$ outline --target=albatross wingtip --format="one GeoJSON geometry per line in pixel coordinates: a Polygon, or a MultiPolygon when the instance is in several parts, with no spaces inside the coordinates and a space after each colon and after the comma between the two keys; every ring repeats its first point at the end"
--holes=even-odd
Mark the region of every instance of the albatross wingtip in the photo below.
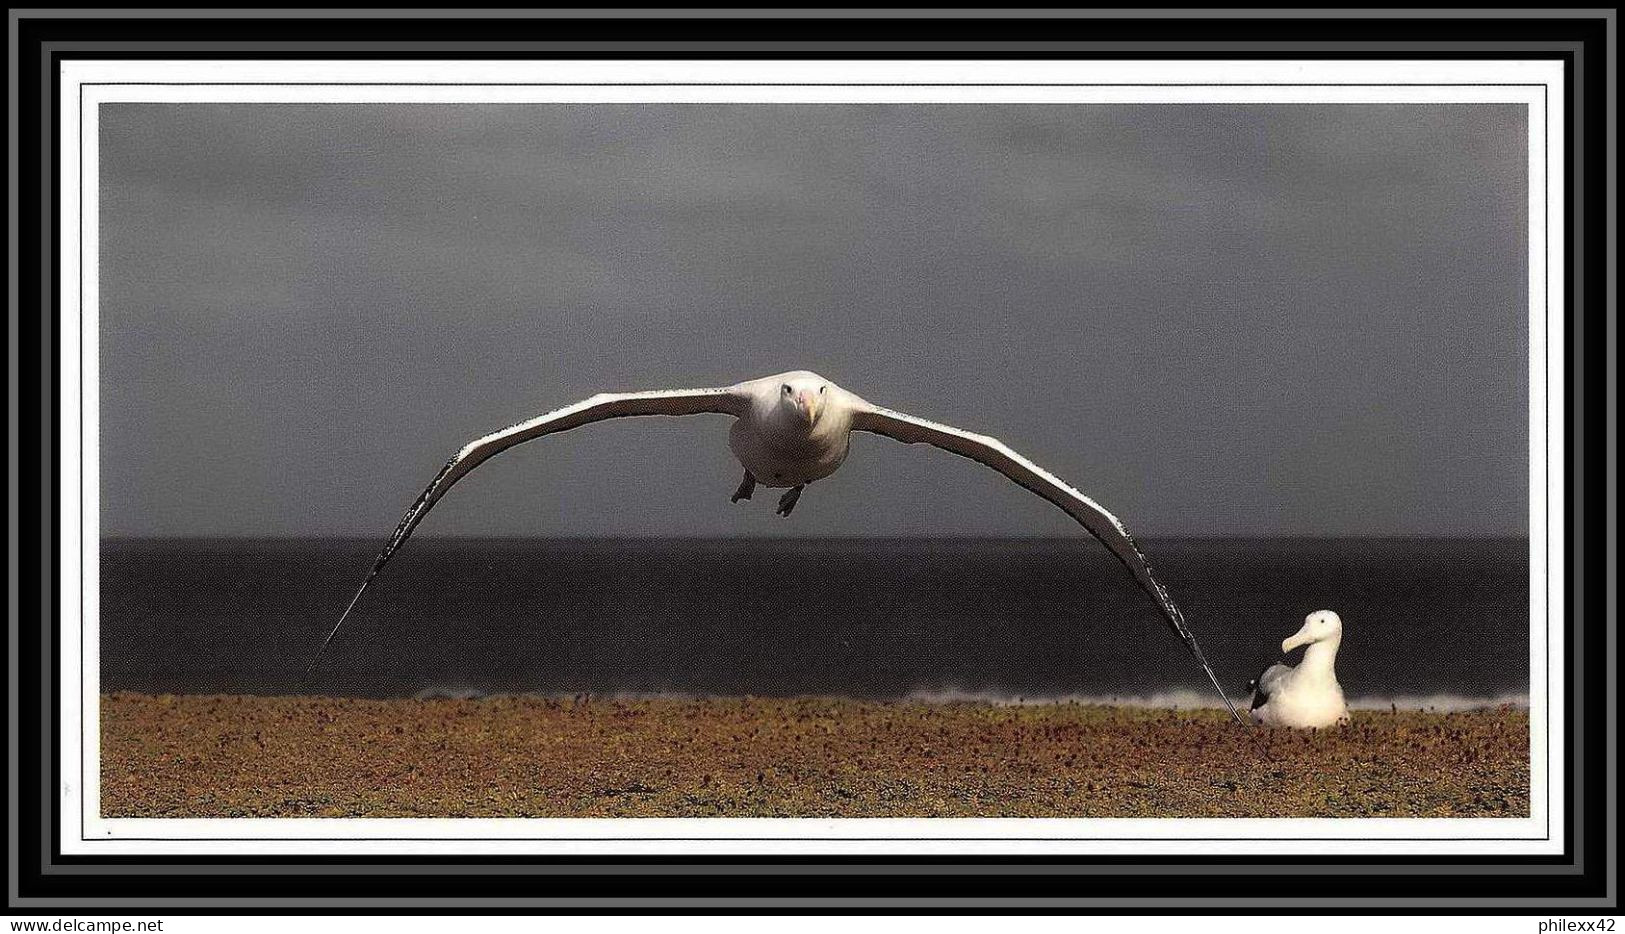
{"type": "Polygon", "coordinates": [[[304,670],[303,679],[308,682],[310,676],[316,666],[320,661],[323,654],[342,624],[357,604],[361,596],[367,588],[376,573],[376,568],[361,585],[337,621],[327,634],[319,647],[317,652],[304,670]]]}
{"type": "Polygon", "coordinates": [[[1194,637],[1186,629],[1183,634],[1186,644],[1192,655],[1202,668],[1234,720],[1239,725],[1246,726],[1247,722],[1239,713],[1221,684],[1214,671],[1202,652],[1194,637]]]}

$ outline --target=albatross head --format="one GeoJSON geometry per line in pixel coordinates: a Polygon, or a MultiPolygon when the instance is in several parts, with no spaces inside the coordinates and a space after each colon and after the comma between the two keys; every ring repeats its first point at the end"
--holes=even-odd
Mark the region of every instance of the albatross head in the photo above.
{"type": "Polygon", "coordinates": [[[786,417],[809,429],[817,424],[831,398],[829,391],[829,382],[818,374],[807,371],[794,371],[777,377],[775,390],[778,407],[786,417]]]}
{"type": "Polygon", "coordinates": [[[1340,641],[1341,629],[1341,620],[1337,613],[1327,610],[1321,610],[1308,615],[1301,629],[1295,634],[1282,641],[1282,653],[1288,652],[1300,646],[1318,643],[1340,641]]]}

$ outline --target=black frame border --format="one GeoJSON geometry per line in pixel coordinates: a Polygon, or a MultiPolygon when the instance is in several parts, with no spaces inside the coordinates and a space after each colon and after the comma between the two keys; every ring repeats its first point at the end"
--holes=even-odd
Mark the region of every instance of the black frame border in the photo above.
{"type": "Polygon", "coordinates": [[[96,909],[215,914],[231,903],[276,913],[510,913],[519,910],[708,911],[976,911],[1137,910],[1092,898],[1131,899],[1149,913],[1249,913],[1335,907],[1352,912],[1507,911],[1507,899],[1525,900],[1530,912],[1567,904],[1588,912],[1616,905],[1614,761],[1605,757],[1617,729],[1606,700],[1616,610],[1605,591],[1614,532],[1595,505],[1614,479],[1607,462],[1613,423],[1604,403],[1613,347],[1601,335],[1612,316],[1612,210],[1579,211],[1579,190],[1596,206],[1614,160],[1606,141],[1616,109],[1602,63],[1613,59],[1613,16],[1387,18],[1298,16],[1084,19],[1060,11],[1025,19],[827,18],[786,20],[740,11],[733,25],[797,37],[796,42],[715,42],[717,22],[677,16],[634,19],[467,18],[90,18],[13,14],[15,229],[12,457],[16,614],[11,620],[16,670],[5,704],[15,744],[9,806],[15,846],[8,854],[8,905],[13,912],[97,900],[96,909]],[[1546,58],[1564,61],[1565,113],[1565,326],[1568,555],[1566,642],[1572,652],[1577,619],[1590,649],[1570,663],[1570,687],[1581,684],[1586,696],[1565,698],[1569,785],[1563,821],[1569,846],[1562,857],[1096,857],[373,857],[63,857],[49,803],[55,799],[59,711],[32,705],[57,669],[55,475],[60,409],[52,373],[62,320],[56,297],[59,174],[53,152],[61,113],[56,63],[68,58],[177,58],[965,58],[1546,58]],[[1305,867],[1323,871],[1295,876],[1296,905],[1269,901],[1269,877],[1305,867]],[[925,24],[959,39],[947,48],[924,48],[917,36],[925,24]],[[149,51],[103,51],[96,43],[152,43],[149,51]],[[404,51],[377,47],[383,34],[414,45],[404,51]],[[1433,909],[1418,900],[1443,897],[1471,900],[1433,909]],[[1591,714],[1577,735],[1573,714],[1580,701],[1591,714]],[[36,240],[21,234],[49,224],[53,236],[36,240]],[[1575,800],[1585,801],[1584,828],[1575,825],[1575,800]],[[730,876],[749,873],[749,899],[730,876]],[[412,879],[412,897],[398,895],[403,875],[412,879]],[[1471,50],[1466,43],[1494,43],[1499,50],[1471,50]],[[40,143],[53,147],[50,164],[42,163],[40,143]]]}

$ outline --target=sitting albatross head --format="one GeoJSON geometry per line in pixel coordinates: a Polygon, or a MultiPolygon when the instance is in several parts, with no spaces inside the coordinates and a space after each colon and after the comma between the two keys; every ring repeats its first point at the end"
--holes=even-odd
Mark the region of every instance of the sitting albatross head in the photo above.
{"type": "MultiPolygon", "coordinates": [[[[1324,654],[1329,665],[1340,643],[1342,628],[1341,620],[1337,613],[1329,610],[1320,610],[1307,616],[1303,625],[1297,633],[1283,640],[1282,645],[1283,654],[1303,645],[1324,645],[1324,651],[1315,653],[1319,655],[1324,654]]],[[[1307,652],[1304,660],[1307,662],[1309,657],[1307,652]]]]}

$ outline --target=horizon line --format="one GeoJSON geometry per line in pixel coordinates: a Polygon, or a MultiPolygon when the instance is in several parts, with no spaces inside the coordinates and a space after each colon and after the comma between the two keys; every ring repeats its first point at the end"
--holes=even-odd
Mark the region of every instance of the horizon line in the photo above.
{"type": "MultiPolygon", "coordinates": [[[[684,541],[707,542],[757,541],[943,541],[1051,542],[1085,540],[1089,536],[1069,535],[950,534],[843,535],[796,535],[792,534],[746,535],[586,534],[434,534],[414,536],[415,541],[475,542],[484,541],[519,542],[536,541],[592,542],[597,541],[684,541]]],[[[1400,540],[1489,541],[1529,540],[1529,532],[1517,533],[1360,533],[1338,534],[1276,533],[1218,534],[1186,533],[1157,533],[1135,536],[1140,540],[1243,541],[1293,540],[1297,541],[1400,540]]],[[[102,543],[181,541],[230,541],[295,542],[318,541],[383,542],[384,536],[356,534],[305,534],[265,535],[221,534],[147,535],[101,535],[97,540],[102,543]]]]}

